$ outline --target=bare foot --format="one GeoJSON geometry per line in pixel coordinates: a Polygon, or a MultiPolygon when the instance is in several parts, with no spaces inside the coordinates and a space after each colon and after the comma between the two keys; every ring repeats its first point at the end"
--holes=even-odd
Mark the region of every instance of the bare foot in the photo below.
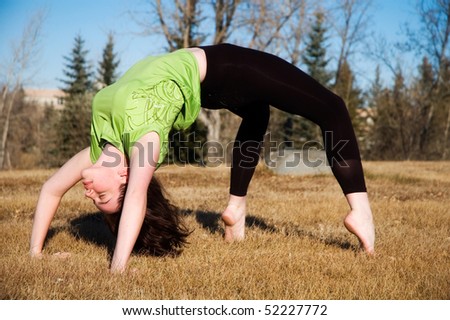
{"type": "Polygon", "coordinates": [[[228,204],[227,208],[222,214],[222,219],[225,225],[225,233],[224,237],[225,241],[230,242],[243,240],[245,237],[245,219],[246,207],[245,202],[242,204],[228,204]]]}
{"type": "Polygon", "coordinates": [[[359,240],[361,247],[367,254],[372,255],[374,254],[375,230],[373,222],[372,214],[370,210],[351,210],[344,220],[344,224],[348,231],[354,234],[359,240]]]}

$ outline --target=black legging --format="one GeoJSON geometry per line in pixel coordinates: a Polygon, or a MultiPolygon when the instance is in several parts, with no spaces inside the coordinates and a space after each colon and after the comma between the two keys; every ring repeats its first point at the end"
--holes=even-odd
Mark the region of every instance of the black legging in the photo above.
{"type": "Polygon", "coordinates": [[[337,180],[345,194],[366,191],[365,183],[357,141],[347,109],[343,100],[296,67],[277,56],[255,50],[228,44],[200,47],[206,52],[207,66],[206,77],[201,85],[202,106],[210,109],[225,108],[243,118],[236,138],[233,150],[230,189],[230,193],[237,196],[245,196],[259,158],[259,152],[269,119],[269,105],[284,111],[307,118],[321,127],[328,161],[337,180]]]}

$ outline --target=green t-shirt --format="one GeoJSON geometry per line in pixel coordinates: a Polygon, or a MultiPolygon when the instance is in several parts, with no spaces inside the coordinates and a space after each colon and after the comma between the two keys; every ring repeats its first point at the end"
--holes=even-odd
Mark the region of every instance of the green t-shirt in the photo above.
{"type": "Polygon", "coordinates": [[[110,143],[129,156],[134,143],[147,133],[156,132],[160,139],[160,153],[157,166],[159,167],[168,153],[168,139],[169,133],[172,128],[179,130],[188,128],[196,119],[200,110],[200,77],[196,57],[188,50],[182,49],[165,55],[148,57],[135,64],[116,82],[98,92],[93,101],[92,111],[90,156],[93,163],[97,161],[105,144],[110,143]]]}

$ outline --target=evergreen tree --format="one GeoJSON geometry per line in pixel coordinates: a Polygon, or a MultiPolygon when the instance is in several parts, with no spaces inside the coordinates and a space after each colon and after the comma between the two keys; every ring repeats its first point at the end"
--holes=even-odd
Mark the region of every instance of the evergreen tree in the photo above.
{"type": "Polygon", "coordinates": [[[24,99],[25,94],[22,87],[14,98],[13,104],[11,121],[10,125],[11,129],[8,136],[7,144],[8,150],[7,157],[7,161],[10,168],[32,168],[36,166],[39,160],[40,155],[39,148],[39,121],[41,116],[36,107],[32,102],[26,102],[24,99]]]}
{"type": "Polygon", "coordinates": [[[399,130],[400,126],[398,122],[398,111],[396,110],[395,101],[400,101],[404,91],[403,84],[403,77],[401,71],[397,71],[395,77],[395,88],[383,90],[372,103],[376,109],[375,126],[372,134],[373,144],[371,150],[371,158],[379,160],[399,160],[403,159],[401,152],[402,144],[399,140],[399,130]]]}
{"type": "Polygon", "coordinates": [[[422,154],[427,151],[427,149],[430,135],[432,128],[430,128],[431,120],[426,118],[434,113],[429,111],[436,103],[433,93],[435,80],[433,69],[426,56],[419,67],[419,77],[414,86],[414,97],[416,108],[420,109],[420,119],[416,119],[423,124],[421,129],[419,143],[419,148],[422,154]]]}
{"type": "MultiPolygon", "coordinates": [[[[374,99],[375,94],[372,93],[371,105],[376,107],[376,116],[371,138],[372,143],[370,155],[372,159],[401,160],[428,160],[447,159],[448,154],[446,153],[450,146],[449,136],[450,120],[449,86],[450,72],[442,74],[443,83],[447,81],[447,86],[436,85],[437,75],[425,57],[419,67],[418,75],[410,85],[406,86],[400,67],[396,73],[394,85],[391,90],[384,90],[374,99]]],[[[380,92],[378,85],[373,91],[380,92]]]]}
{"type": "Polygon", "coordinates": [[[59,154],[59,165],[61,165],[78,152],[90,145],[91,106],[93,95],[92,93],[72,95],[66,102],[64,108],[61,113],[58,130],[57,142],[59,154]]]}
{"type": "Polygon", "coordinates": [[[63,89],[68,95],[66,99],[65,106],[61,113],[58,129],[57,143],[59,150],[59,163],[62,164],[79,151],[89,145],[90,137],[91,104],[93,96],[91,79],[92,73],[88,65],[87,60],[88,50],[84,50],[84,41],[79,34],[75,39],[75,44],[72,50],[70,57],[63,57],[69,62],[65,65],[66,69],[64,73],[68,79],[61,81],[67,85],[63,89]]]}
{"type": "Polygon", "coordinates": [[[108,36],[108,41],[103,51],[103,55],[102,60],[98,69],[98,76],[97,80],[99,83],[100,87],[105,87],[115,82],[117,78],[116,70],[120,62],[121,61],[117,59],[117,55],[114,51],[114,38],[111,32],[108,36]]]}
{"type": "Polygon", "coordinates": [[[60,80],[66,85],[62,89],[71,96],[78,94],[84,94],[92,89],[92,83],[91,79],[92,75],[91,69],[88,64],[87,59],[88,50],[84,50],[84,45],[85,41],[79,34],[75,38],[75,43],[70,56],[64,56],[64,59],[68,62],[64,65],[66,69],[63,72],[67,79],[60,80]]]}
{"type": "Polygon", "coordinates": [[[365,158],[371,159],[375,159],[380,158],[375,147],[377,135],[378,122],[378,118],[380,113],[379,110],[384,104],[383,98],[386,96],[382,93],[386,92],[381,82],[381,75],[380,68],[381,67],[377,66],[375,72],[375,77],[368,92],[368,106],[367,110],[368,114],[368,118],[366,119],[366,123],[370,123],[370,127],[367,127],[366,137],[363,145],[360,145],[363,154],[365,158]]]}
{"type": "MultiPolygon", "coordinates": [[[[326,48],[325,44],[327,39],[326,34],[327,30],[325,26],[325,14],[321,11],[317,11],[314,15],[315,20],[307,37],[305,53],[302,57],[303,63],[306,65],[307,71],[313,78],[326,87],[332,78],[331,73],[326,70],[329,61],[326,57],[326,48]]],[[[322,140],[320,128],[309,120],[297,116],[287,115],[284,124],[284,140],[288,146],[290,145],[289,141],[298,142],[292,139],[295,137],[301,136],[300,141],[302,143],[314,141],[320,142],[322,140]]],[[[314,144],[307,143],[312,147],[314,144]]]]}
{"type": "Polygon", "coordinates": [[[409,120],[408,113],[409,109],[408,98],[408,91],[403,74],[400,68],[396,75],[392,95],[392,100],[391,109],[392,107],[391,125],[395,132],[388,141],[392,144],[396,143],[398,147],[392,149],[399,151],[400,160],[410,160],[410,143],[408,143],[409,138],[407,128],[412,124],[409,120]]]}
{"type": "Polygon", "coordinates": [[[334,92],[342,98],[346,104],[356,134],[361,146],[367,130],[366,116],[367,110],[363,112],[363,105],[364,103],[362,90],[357,87],[355,83],[355,78],[351,69],[347,61],[344,60],[339,71],[338,80],[334,88],[334,92]]]}
{"type": "Polygon", "coordinates": [[[56,167],[60,165],[60,157],[59,155],[60,151],[58,145],[60,141],[58,133],[60,124],[61,111],[57,110],[52,106],[46,106],[44,110],[43,116],[39,125],[40,127],[40,134],[39,138],[40,142],[40,151],[42,155],[39,165],[45,168],[49,168],[56,167]]]}
{"type": "Polygon", "coordinates": [[[420,95],[424,96],[428,96],[431,92],[433,88],[433,84],[435,83],[435,78],[433,70],[433,67],[429,61],[427,57],[423,57],[422,63],[419,67],[419,76],[420,74],[419,82],[420,90],[420,95]]]}
{"type": "Polygon", "coordinates": [[[442,63],[440,74],[440,80],[438,88],[437,88],[440,106],[439,105],[438,117],[441,117],[442,121],[442,130],[439,135],[440,139],[440,152],[441,150],[440,158],[443,160],[450,160],[450,59],[446,57],[442,63]]]}
{"type": "Polygon", "coordinates": [[[306,66],[309,74],[311,76],[323,85],[328,86],[332,76],[326,69],[329,61],[326,57],[326,49],[325,44],[327,39],[326,36],[327,29],[325,27],[325,17],[323,12],[317,11],[314,15],[315,19],[314,23],[308,35],[305,53],[302,57],[303,62],[306,66]]]}
{"type": "Polygon", "coordinates": [[[342,98],[345,102],[349,111],[352,121],[357,122],[357,110],[363,106],[362,92],[361,89],[357,88],[355,84],[355,79],[348,62],[344,60],[341,67],[338,78],[338,81],[334,87],[334,92],[342,98]]]}
{"type": "Polygon", "coordinates": [[[415,86],[415,97],[414,101],[419,109],[422,122],[419,144],[420,148],[420,156],[427,160],[431,160],[446,159],[450,145],[449,137],[450,117],[450,86],[449,75],[450,67],[448,59],[443,61],[439,71],[439,75],[435,72],[427,58],[424,58],[422,63],[419,67],[419,77],[415,86]]]}
{"type": "Polygon", "coordinates": [[[369,107],[372,108],[376,108],[379,104],[379,98],[382,94],[383,88],[381,81],[381,73],[380,68],[381,67],[377,66],[375,72],[375,78],[372,84],[369,94],[369,107]]]}

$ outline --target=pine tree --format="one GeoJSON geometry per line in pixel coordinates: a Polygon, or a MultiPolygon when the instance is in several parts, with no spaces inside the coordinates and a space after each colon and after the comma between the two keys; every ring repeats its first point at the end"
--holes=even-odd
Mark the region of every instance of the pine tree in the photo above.
{"type": "Polygon", "coordinates": [[[421,153],[425,153],[427,148],[429,147],[429,139],[433,128],[430,128],[432,118],[427,120],[427,116],[435,114],[429,110],[437,103],[433,94],[434,88],[435,78],[432,65],[429,62],[427,57],[424,57],[422,63],[419,67],[419,77],[416,81],[414,88],[414,97],[416,108],[419,108],[420,115],[420,119],[416,119],[423,124],[421,129],[419,143],[419,148],[421,153]]]}
{"type": "MultiPolygon", "coordinates": [[[[324,86],[328,86],[332,76],[326,69],[329,61],[326,57],[326,48],[325,44],[327,39],[326,34],[327,30],[325,26],[325,14],[321,11],[317,11],[314,15],[315,20],[307,37],[305,53],[302,57],[303,62],[307,69],[308,74],[324,86]]],[[[316,141],[320,143],[322,140],[320,129],[317,125],[306,119],[297,116],[287,115],[284,125],[284,141],[292,141],[294,137],[301,136],[300,142],[307,142],[316,141]]],[[[314,143],[308,145],[314,146],[314,143]]]]}
{"type": "Polygon", "coordinates": [[[52,106],[46,106],[44,110],[44,114],[39,124],[40,128],[40,134],[39,138],[40,142],[40,151],[42,155],[39,165],[45,168],[51,168],[56,167],[60,165],[60,149],[58,145],[60,141],[58,131],[60,124],[60,120],[61,112],[57,110],[52,106]]]}
{"type": "Polygon", "coordinates": [[[311,76],[323,85],[328,86],[332,76],[326,69],[329,61],[326,57],[326,49],[325,44],[327,39],[326,34],[327,30],[324,25],[325,19],[323,12],[317,11],[314,15],[315,17],[315,21],[308,36],[305,53],[302,57],[303,62],[306,66],[309,74],[311,76]]]}
{"type": "Polygon", "coordinates": [[[365,159],[378,159],[379,156],[375,147],[377,136],[378,122],[379,114],[380,114],[379,110],[384,104],[383,99],[385,95],[383,94],[387,91],[383,87],[381,80],[381,75],[380,68],[381,67],[377,66],[375,72],[375,77],[368,92],[367,97],[368,108],[367,109],[368,113],[368,117],[366,120],[366,124],[371,124],[367,128],[366,137],[364,141],[364,144],[360,145],[361,150],[365,159]]]}
{"type": "Polygon", "coordinates": [[[91,103],[93,97],[92,93],[86,93],[84,94],[77,94],[72,96],[66,101],[65,106],[61,113],[59,124],[57,142],[59,153],[59,165],[61,165],[78,152],[89,146],[90,142],[91,103]]]}
{"type": "Polygon", "coordinates": [[[349,111],[352,121],[356,121],[357,114],[357,110],[363,106],[362,91],[356,87],[355,83],[355,79],[348,62],[344,60],[342,64],[337,83],[336,84],[333,89],[335,93],[341,97],[345,102],[349,111]]]}
{"type": "Polygon", "coordinates": [[[88,50],[84,50],[84,41],[79,34],[75,39],[75,44],[71,52],[71,57],[64,57],[68,62],[65,66],[64,73],[68,79],[61,81],[67,85],[63,90],[68,94],[66,99],[65,106],[61,113],[58,129],[57,143],[59,150],[58,158],[60,164],[64,163],[72,156],[82,149],[89,146],[90,136],[91,104],[93,96],[91,79],[92,73],[88,65],[87,58],[88,50]]]}
{"type": "Polygon", "coordinates": [[[81,35],[77,35],[75,38],[75,43],[70,56],[64,56],[64,59],[68,62],[64,65],[66,69],[63,72],[67,79],[60,80],[66,85],[62,89],[71,96],[78,94],[84,94],[92,89],[92,82],[91,80],[92,74],[90,66],[88,64],[87,58],[88,50],[84,50],[84,44],[85,42],[81,35]]]}
{"type": "Polygon", "coordinates": [[[375,72],[375,77],[370,90],[369,95],[369,107],[372,108],[376,108],[379,104],[379,99],[381,95],[383,90],[383,86],[381,82],[381,75],[380,66],[377,66],[375,72]]]}
{"type": "Polygon", "coordinates": [[[429,61],[425,56],[419,68],[419,76],[414,87],[414,102],[420,111],[421,123],[419,144],[420,148],[420,156],[425,159],[429,160],[446,159],[450,145],[449,137],[450,117],[450,74],[449,61],[444,59],[437,75],[429,61]]]}
{"type": "Polygon", "coordinates": [[[344,60],[341,66],[338,77],[338,81],[332,90],[343,99],[346,104],[356,135],[361,145],[363,145],[363,140],[365,137],[367,123],[365,122],[366,118],[365,113],[362,108],[364,103],[362,90],[357,87],[355,83],[355,78],[348,62],[344,60]]]}
{"type": "Polygon", "coordinates": [[[121,61],[117,59],[117,55],[114,51],[114,38],[111,32],[108,36],[108,41],[103,51],[103,55],[102,60],[98,69],[98,76],[97,80],[99,83],[100,87],[105,87],[113,83],[117,80],[117,76],[116,71],[118,66],[121,61]]]}
{"type": "Polygon", "coordinates": [[[399,145],[398,151],[401,151],[401,160],[409,160],[410,153],[409,152],[409,145],[407,142],[408,137],[406,129],[407,129],[408,115],[408,95],[407,88],[403,74],[400,68],[395,77],[394,85],[392,95],[392,102],[391,107],[393,112],[391,122],[395,131],[395,135],[391,136],[391,143],[398,143],[399,145]]]}
{"type": "Polygon", "coordinates": [[[438,116],[441,116],[442,122],[442,130],[439,135],[440,139],[440,149],[441,153],[440,155],[440,159],[445,160],[450,160],[450,58],[445,58],[442,64],[440,75],[440,80],[438,88],[437,88],[440,105],[440,111],[438,116]]]}
{"type": "MultiPolygon", "coordinates": [[[[372,159],[383,160],[399,160],[403,159],[401,138],[399,133],[399,129],[401,126],[399,122],[399,112],[402,110],[397,110],[397,108],[401,108],[400,103],[403,99],[405,89],[403,81],[403,76],[400,70],[398,70],[395,75],[395,86],[391,89],[386,89],[380,92],[376,95],[372,93],[373,99],[371,102],[376,109],[375,125],[371,136],[373,141],[371,151],[371,155],[372,159]]],[[[378,89],[378,82],[376,82],[373,88],[378,89]]]]}

